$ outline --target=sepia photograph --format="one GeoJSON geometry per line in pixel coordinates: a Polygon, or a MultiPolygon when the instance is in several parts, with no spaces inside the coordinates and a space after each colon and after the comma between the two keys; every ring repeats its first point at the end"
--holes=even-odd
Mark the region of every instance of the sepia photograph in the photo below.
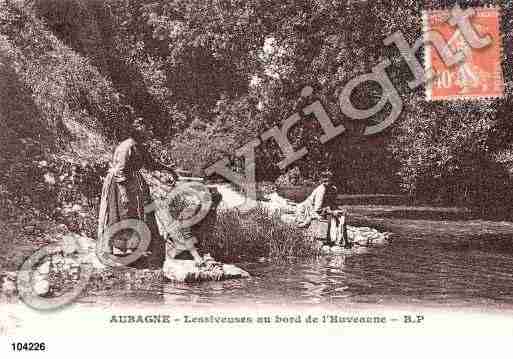
{"type": "Polygon", "coordinates": [[[109,337],[132,335],[142,344],[147,337],[178,334],[191,338],[190,351],[202,338],[267,332],[271,336],[286,334],[379,337],[407,334],[473,337],[513,336],[513,1],[503,0],[0,0],[0,337],[7,340],[0,345],[10,359],[26,351],[57,355],[67,344],[46,337],[97,335],[83,352],[121,354],[109,337]]]}

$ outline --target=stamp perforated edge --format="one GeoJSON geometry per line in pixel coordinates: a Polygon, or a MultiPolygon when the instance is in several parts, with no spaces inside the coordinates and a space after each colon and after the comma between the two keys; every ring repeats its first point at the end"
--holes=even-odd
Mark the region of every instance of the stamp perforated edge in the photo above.
{"type": "MultiPolygon", "coordinates": [[[[485,6],[474,7],[470,7],[476,11],[493,10],[497,13],[498,21],[499,54],[498,58],[500,71],[499,75],[502,86],[501,90],[501,94],[488,96],[484,95],[453,95],[445,96],[442,98],[433,98],[431,86],[434,80],[434,78],[426,82],[425,87],[425,99],[430,102],[469,100],[493,100],[505,98],[505,89],[504,72],[502,68],[504,56],[503,49],[502,16],[501,7],[497,5],[483,5],[485,6]]],[[[450,17],[450,9],[444,8],[427,8],[422,10],[422,36],[425,41],[425,34],[431,29],[429,28],[428,15],[435,13],[445,13],[450,17]]],[[[423,45],[423,51],[425,71],[427,74],[432,69],[431,58],[431,46],[423,45]]]]}

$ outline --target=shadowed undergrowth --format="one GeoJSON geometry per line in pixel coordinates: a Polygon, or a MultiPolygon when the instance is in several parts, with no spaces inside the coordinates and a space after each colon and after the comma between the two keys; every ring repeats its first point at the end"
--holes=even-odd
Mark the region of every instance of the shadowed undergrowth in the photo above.
{"type": "Polygon", "coordinates": [[[276,260],[294,257],[304,257],[313,256],[317,253],[315,247],[305,234],[303,230],[282,222],[279,217],[279,213],[271,214],[264,208],[258,207],[243,213],[236,209],[218,211],[217,221],[211,233],[202,233],[200,243],[201,251],[210,253],[218,260],[228,262],[255,261],[263,258],[276,260]]]}

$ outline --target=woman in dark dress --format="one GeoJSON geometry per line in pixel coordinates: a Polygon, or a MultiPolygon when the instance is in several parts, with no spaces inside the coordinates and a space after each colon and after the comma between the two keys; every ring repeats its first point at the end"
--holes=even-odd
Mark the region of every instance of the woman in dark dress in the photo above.
{"type": "MultiPolygon", "coordinates": [[[[119,144],[115,149],[110,169],[103,184],[99,215],[98,240],[102,238],[109,227],[123,220],[132,219],[143,221],[151,233],[151,239],[146,253],[130,265],[137,268],[145,268],[156,269],[161,268],[165,259],[165,241],[160,237],[154,210],[145,211],[145,206],[152,204],[153,200],[148,186],[141,173],[142,168],[149,170],[163,170],[171,173],[175,181],[179,177],[173,169],[154,160],[145,148],[144,143],[148,138],[148,133],[145,129],[141,119],[136,119],[133,124],[128,137],[119,144]]],[[[134,230],[121,230],[113,235],[109,244],[111,250],[119,255],[128,255],[137,249],[141,239],[134,235],[134,230]]]]}

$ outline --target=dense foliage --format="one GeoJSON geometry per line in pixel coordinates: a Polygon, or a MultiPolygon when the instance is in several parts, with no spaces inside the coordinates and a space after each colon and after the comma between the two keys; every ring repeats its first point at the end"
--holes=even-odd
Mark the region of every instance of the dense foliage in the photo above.
{"type": "MultiPolygon", "coordinates": [[[[2,183],[11,193],[18,193],[34,163],[27,159],[92,164],[104,161],[126,120],[120,106],[128,104],[154,128],[153,148],[158,156],[200,175],[206,166],[223,157],[228,157],[235,169],[242,165],[234,155],[236,148],[285,119],[316,99],[322,100],[334,123],[344,123],[347,132],[324,145],[319,140],[321,129],[315,121],[301,121],[291,132],[291,143],[309,148],[309,155],[294,164],[305,178],[316,178],[321,170],[331,166],[334,170],[344,192],[406,192],[416,196],[485,208],[507,202],[511,184],[510,170],[513,166],[512,127],[509,117],[511,106],[512,5],[505,1],[459,1],[463,6],[494,5],[501,6],[503,43],[503,70],[506,82],[506,98],[501,100],[442,102],[426,102],[423,88],[412,91],[405,85],[412,76],[396,48],[383,45],[383,40],[395,31],[401,31],[410,44],[422,35],[421,17],[423,8],[448,8],[456,1],[375,1],[323,0],[95,0],[42,0],[28,1],[0,0],[0,72],[4,85],[0,89],[2,183]],[[395,125],[383,134],[369,138],[361,136],[365,123],[346,119],[338,106],[338,92],[351,79],[368,71],[386,57],[393,61],[388,71],[404,102],[404,110],[395,125]],[[308,98],[300,98],[300,91],[307,83],[316,91],[308,98]]],[[[257,151],[257,173],[260,179],[272,180],[284,173],[275,165],[283,158],[275,142],[267,140],[257,151]]],[[[360,107],[368,107],[380,99],[379,88],[367,84],[359,87],[352,100],[360,107]]],[[[379,121],[386,111],[369,121],[379,121]]]]}

